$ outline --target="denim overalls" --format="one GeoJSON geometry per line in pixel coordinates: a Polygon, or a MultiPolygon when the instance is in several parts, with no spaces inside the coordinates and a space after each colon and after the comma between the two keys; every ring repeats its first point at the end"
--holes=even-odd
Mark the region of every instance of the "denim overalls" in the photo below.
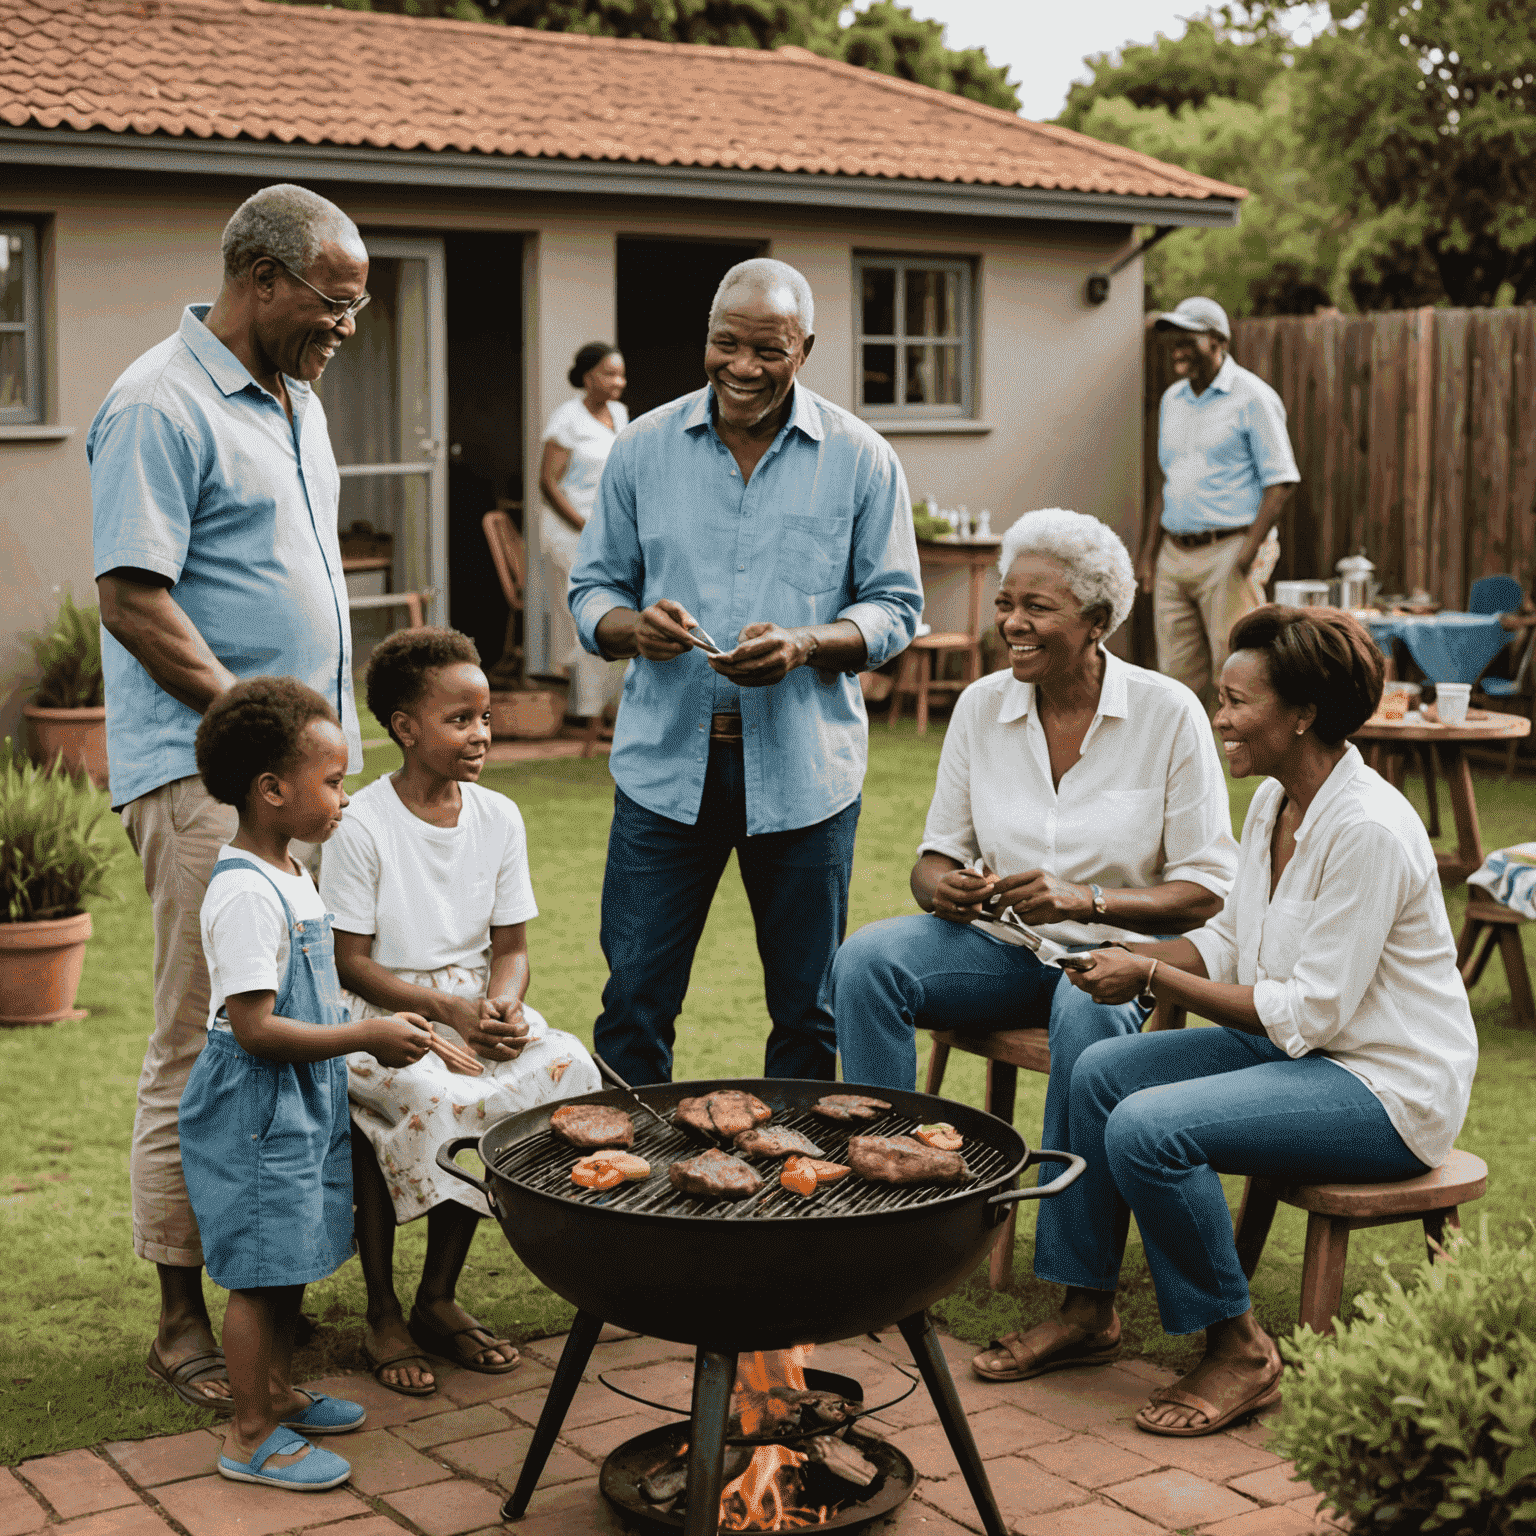
{"type": "MultiPolygon", "coordinates": [[[[328,1276],[355,1251],[346,1062],[341,1056],[313,1063],[289,1063],[250,1056],[230,1031],[212,1030],[194,1066],[180,1104],[179,1127],[184,1174],[210,1278],[229,1291],[305,1284],[328,1276]]],[[[294,1021],[330,1025],[348,1022],[334,962],[331,914],[298,922],[270,876],[254,860],[222,859],[211,872],[210,887],[226,870],[253,869],[268,879],[282,904],[290,942],[287,969],[276,994],[274,1013],[294,1021]]]]}

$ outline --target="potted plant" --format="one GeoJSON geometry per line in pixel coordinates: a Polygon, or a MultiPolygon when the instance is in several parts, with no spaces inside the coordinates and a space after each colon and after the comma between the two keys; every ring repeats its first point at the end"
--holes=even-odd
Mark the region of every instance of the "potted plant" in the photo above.
{"type": "Polygon", "coordinates": [[[71,772],[87,771],[98,788],[106,786],[108,774],[99,612],[95,605],[77,606],[67,591],[52,625],[30,641],[40,677],[23,712],[32,727],[40,760],[50,764],[61,758],[71,772]]]}
{"type": "Polygon", "coordinates": [[[106,824],[110,799],[83,776],[73,777],[61,762],[35,765],[7,738],[0,750],[0,1025],[44,1024],[84,1016],[73,1008],[93,924],[84,902],[99,894],[121,850],[106,824]]]}

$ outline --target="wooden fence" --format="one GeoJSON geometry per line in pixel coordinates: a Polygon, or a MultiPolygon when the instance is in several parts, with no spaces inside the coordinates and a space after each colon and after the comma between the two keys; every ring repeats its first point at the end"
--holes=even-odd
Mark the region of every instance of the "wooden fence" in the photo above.
{"type": "MultiPolygon", "coordinates": [[[[1536,309],[1424,309],[1357,316],[1329,315],[1236,321],[1231,355],[1276,388],[1285,405],[1301,483],[1282,516],[1279,578],[1330,577],[1339,558],[1364,548],[1385,590],[1405,593],[1422,586],[1450,608],[1465,608],[1470,583],[1482,575],[1512,572],[1529,588],[1536,577],[1536,309]]],[[[1149,331],[1145,368],[1145,505],[1157,483],[1157,409],[1162,393],[1174,380],[1162,336],[1149,331]]]]}

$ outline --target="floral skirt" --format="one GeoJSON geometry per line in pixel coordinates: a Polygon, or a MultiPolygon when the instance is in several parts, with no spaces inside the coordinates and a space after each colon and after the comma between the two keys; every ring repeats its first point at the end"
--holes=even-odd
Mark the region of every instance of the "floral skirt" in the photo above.
{"type": "MultiPolygon", "coordinates": [[[[445,1200],[454,1200],[483,1216],[490,1214],[486,1200],[471,1186],[441,1171],[434,1160],[439,1147],[455,1136],[478,1134],[500,1119],[546,1103],[595,1091],[603,1084],[587,1050],[574,1036],[551,1027],[537,1011],[525,1004],[524,1015],[530,1027],[530,1042],[514,1061],[482,1063],[485,1070],[478,1078],[454,1073],[432,1052],[407,1068],[386,1068],[367,1052],[346,1057],[351,1116],[370,1141],[389,1189],[398,1225],[414,1220],[445,1200]]],[[[429,972],[395,971],[402,980],[459,997],[478,999],[486,994],[487,967],[454,967],[429,972]]],[[[342,995],[355,1020],[389,1016],[394,1010],[376,1007],[351,994],[342,995]]],[[[458,1042],[459,1035],[440,1023],[434,1028],[458,1042]]]]}

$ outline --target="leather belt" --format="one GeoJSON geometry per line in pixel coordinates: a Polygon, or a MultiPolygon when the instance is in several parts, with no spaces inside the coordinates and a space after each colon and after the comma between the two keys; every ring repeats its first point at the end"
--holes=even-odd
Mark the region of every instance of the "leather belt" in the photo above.
{"type": "Polygon", "coordinates": [[[1227,529],[1214,529],[1194,534],[1182,534],[1165,531],[1164,536],[1178,547],[1187,550],[1203,547],[1228,538],[1246,534],[1250,529],[1246,526],[1241,528],[1227,529]]]}
{"type": "Polygon", "coordinates": [[[743,733],[742,718],[740,713],[717,713],[712,715],[709,736],[711,741],[735,744],[739,745],[743,743],[743,733]]]}

